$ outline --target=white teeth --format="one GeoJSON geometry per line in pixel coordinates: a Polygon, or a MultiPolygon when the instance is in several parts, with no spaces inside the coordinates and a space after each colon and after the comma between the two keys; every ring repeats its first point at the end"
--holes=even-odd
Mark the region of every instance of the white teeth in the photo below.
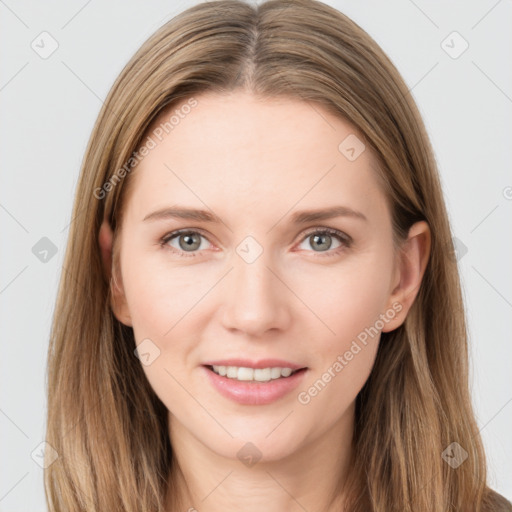
{"type": "Polygon", "coordinates": [[[254,381],[265,382],[283,377],[288,377],[292,374],[293,370],[289,368],[274,367],[270,368],[256,369],[245,367],[221,366],[213,365],[213,371],[218,374],[232,379],[236,379],[242,381],[254,381]]]}
{"type": "Polygon", "coordinates": [[[243,367],[239,367],[241,368],[238,368],[237,379],[240,380],[248,381],[250,380],[254,380],[254,370],[250,368],[243,367]]]}
{"type": "Polygon", "coordinates": [[[277,367],[273,367],[275,368],[271,368],[271,379],[281,378],[281,368],[277,367]]]}
{"type": "Polygon", "coordinates": [[[237,378],[238,373],[238,369],[235,367],[225,367],[226,369],[226,376],[229,378],[237,378]]]}
{"type": "Polygon", "coordinates": [[[254,372],[254,380],[263,382],[272,380],[271,379],[271,370],[270,368],[267,368],[263,369],[255,369],[254,372]]]}

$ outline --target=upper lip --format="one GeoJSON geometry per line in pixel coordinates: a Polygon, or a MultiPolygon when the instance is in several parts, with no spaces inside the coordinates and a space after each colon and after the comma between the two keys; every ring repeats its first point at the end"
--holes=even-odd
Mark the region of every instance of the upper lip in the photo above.
{"type": "Polygon", "coordinates": [[[244,367],[256,369],[260,369],[272,367],[289,368],[293,370],[301,369],[306,367],[301,365],[280,359],[271,359],[269,358],[256,361],[251,361],[246,359],[236,358],[230,358],[232,359],[214,360],[203,363],[204,366],[225,366],[244,367]]]}

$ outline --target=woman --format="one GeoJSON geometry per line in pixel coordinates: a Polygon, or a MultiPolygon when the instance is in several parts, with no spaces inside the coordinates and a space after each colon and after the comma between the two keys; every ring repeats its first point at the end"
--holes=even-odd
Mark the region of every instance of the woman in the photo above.
{"type": "Polygon", "coordinates": [[[511,504],[487,486],[485,457],[468,390],[467,336],[458,273],[444,201],[431,146],[417,108],[395,67],[366,32],[336,10],[314,0],[269,1],[257,7],[233,0],[198,4],[168,22],[143,45],[115,82],[96,123],[82,166],[49,350],[47,441],[60,455],[45,471],[45,486],[50,510],[102,511],[255,510],[362,511],[473,511],[512,510],[511,504]]]}

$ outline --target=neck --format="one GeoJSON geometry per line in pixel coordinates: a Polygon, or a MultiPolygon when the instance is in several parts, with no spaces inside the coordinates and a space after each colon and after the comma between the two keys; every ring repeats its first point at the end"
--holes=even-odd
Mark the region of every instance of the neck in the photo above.
{"type": "MultiPolygon", "coordinates": [[[[343,485],[348,475],[352,446],[354,407],[350,407],[342,418],[327,431],[311,434],[310,439],[304,440],[297,449],[283,457],[273,459],[263,457],[254,465],[244,464],[236,457],[227,457],[220,455],[195,437],[175,417],[169,416],[170,433],[174,459],[170,475],[168,507],[169,512],[187,511],[194,512],[229,512],[234,511],[255,512],[264,509],[268,512],[281,512],[285,510],[292,512],[316,511],[323,512],[344,511],[343,485]]],[[[240,448],[244,444],[239,440],[240,448]]]]}

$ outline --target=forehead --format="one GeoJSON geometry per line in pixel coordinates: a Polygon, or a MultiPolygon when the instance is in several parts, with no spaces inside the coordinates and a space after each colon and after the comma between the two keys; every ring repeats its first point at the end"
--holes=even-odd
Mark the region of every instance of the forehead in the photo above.
{"type": "Polygon", "coordinates": [[[149,128],[142,142],[152,147],[140,161],[132,178],[133,200],[129,201],[139,217],[148,207],[167,206],[174,202],[184,202],[195,207],[223,206],[232,205],[238,208],[266,208],[274,214],[283,213],[299,201],[302,208],[351,202],[352,207],[362,207],[367,199],[378,201],[379,193],[372,154],[363,144],[362,138],[348,122],[332,114],[318,104],[289,98],[262,99],[244,91],[225,94],[208,93],[196,96],[193,102],[186,100],[162,113],[149,128]]]}

